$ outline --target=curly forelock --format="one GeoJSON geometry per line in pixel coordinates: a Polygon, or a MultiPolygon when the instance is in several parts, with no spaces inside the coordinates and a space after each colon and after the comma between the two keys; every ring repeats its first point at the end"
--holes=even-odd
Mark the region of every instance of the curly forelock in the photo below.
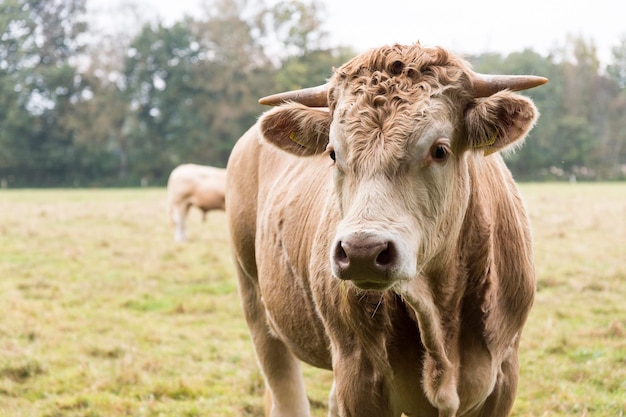
{"type": "Polygon", "coordinates": [[[420,119],[428,115],[433,109],[432,97],[442,98],[444,102],[453,105],[467,102],[470,98],[469,64],[440,47],[425,48],[418,43],[408,46],[396,44],[372,50],[356,57],[337,69],[331,79],[331,92],[329,96],[329,106],[333,114],[337,103],[340,90],[347,105],[339,116],[346,127],[360,142],[352,144],[360,157],[364,154],[376,155],[386,160],[371,161],[373,166],[388,163],[399,165],[405,152],[406,141],[402,139],[415,128],[420,119]],[[388,152],[377,152],[376,149],[384,145],[388,152]]]}

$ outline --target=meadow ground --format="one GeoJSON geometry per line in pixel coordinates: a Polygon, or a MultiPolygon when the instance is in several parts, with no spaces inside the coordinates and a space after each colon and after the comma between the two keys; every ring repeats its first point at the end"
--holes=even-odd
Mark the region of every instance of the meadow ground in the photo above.
{"type": "MultiPolygon", "coordinates": [[[[206,416],[217,417],[262,416],[262,384],[240,308],[228,245],[224,212],[210,212],[204,224],[198,211],[190,212],[187,244],[174,244],[165,216],[165,189],[128,189],[120,190],[0,190],[0,417],[97,417],[148,416],[179,417],[206,416]]],[[[538,294],[521,342],[521,380],[513,415],[517,417],[564,416],[621,416],[626,414],[626,184],[525,184],[521,186],[533,222],[538,280],[538,294]]],[[[324,417],[331,374],[306,367],[304,371],[315,417],[324,417]]]]}

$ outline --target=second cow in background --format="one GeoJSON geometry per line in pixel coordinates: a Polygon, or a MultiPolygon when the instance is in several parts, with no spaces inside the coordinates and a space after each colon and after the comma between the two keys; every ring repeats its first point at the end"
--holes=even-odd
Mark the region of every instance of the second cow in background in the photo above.
{"type": "Polygon", "coordinates": [[[226,169],[194,164],[183,164],[175,168],[170,175],[167,186],[167,203],[168,217],[174,228],[174,241],[179,242],[185,241],[185,220],[191,206],[198,207],[203,213],[203,220],[209,210],[225,210],[226,169]]]}

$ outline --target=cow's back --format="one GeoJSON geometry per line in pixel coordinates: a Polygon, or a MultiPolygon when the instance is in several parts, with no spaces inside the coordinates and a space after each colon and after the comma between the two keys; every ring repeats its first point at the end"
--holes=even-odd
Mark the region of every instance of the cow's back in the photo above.
{"type": "Polygon", "coordinates": [[[171,173],[168,179],[167,187],[170,204],[178,204],[176,203],[191,204],[205,211],[216,209],[224,209],[225,201],[226,173],[225,169],[194,164],[183,164],[176,167],[171,173]]]}
{"type": "Polygon", "coordinates": [[[202,174],[197,182],[195,191],[191,197],[191,202],[205,212],[214,209],[225,209],[226,177],[226,171],[223,169],[208,167],[212,169],[202,174]]]}

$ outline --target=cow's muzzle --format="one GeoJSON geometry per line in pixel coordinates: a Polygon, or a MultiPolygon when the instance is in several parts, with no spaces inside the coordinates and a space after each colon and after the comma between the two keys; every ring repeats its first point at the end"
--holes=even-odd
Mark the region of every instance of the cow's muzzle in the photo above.
{"type": "Polygon", "coordinates": [[[339,279],[352,281],[358,288],[369,290],[383,290],[389,288],[396,280],[395,274],[398,264],[398,251],[396,245],[392,240],[376,234],[362,232],[349,234],[336,239],[331,255],[331,262],[334,275],[339,279]]]}

